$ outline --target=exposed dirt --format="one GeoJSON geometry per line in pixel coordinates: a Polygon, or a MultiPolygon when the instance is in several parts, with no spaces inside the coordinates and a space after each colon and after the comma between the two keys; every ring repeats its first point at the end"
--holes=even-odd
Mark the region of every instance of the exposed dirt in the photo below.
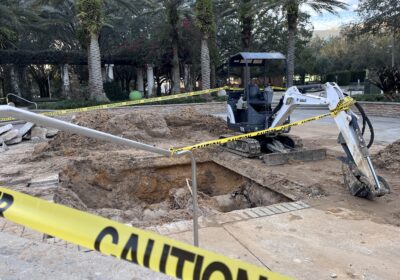
{"type": "MultiPolygon", "coordinates": [[[[138,161],[132,156],[115,155],[109,154],[106,163],[101,156],[95,156],[80,160],[72,160],[65,167],[61,173],[62,186],[55,191],[55,202],[82,210],[88,210],[94,213],[123,222],[128,222],[136,226],[148,225],[190,219],[192,214],[191,177],[191,170],[190,165],[166,165],[156,158],[138,161]]],[[[198,172],[199,206],[201,215],[206,216],[218,213],[256,206],[267,205],[287,200],[282,196],[278,195],[273,196],[269,195],[270,199],[263,199],[269,191],[248,179],[236,173],[211,162],[198,164],[198,172]]]]}
{"type": "MultiPolygon", "coordinates": [[[[97,111],[89,112],[77,115],[72,118],[72,122],[78,125],[91,128],[129,139],[148,143],[165,145],[171,143],[171,146],[180,144],[182,138],[189,139],[196,141],[207,138],[214,138],[227,131],[226,123],[221,119],[211,116],[199,114],[196,110],[189,108],[177,108],[174,112],[165,114],[156,110],[143,110],[120,114],[110,111],[97,111]]],[[[41,157],[55,155],[71,156],[76,155],[88,155],[88,151],[101,149],[108,150],[117,150],[122,148],[115,145],[108,144],[97,140],[65,132],[61,132],[46,145],[42,145],[36,148],[34,154],[41,157]]]]}
{"type": "Polygon", "coordinates": [[[393,143],[389,145],[385,148],[381,150],[375,155],[374,154],[373,160],[376,165],[377,166],[383,169],[394,172],[398,172],[400,169],[400,140],[398,140],[393,143]]]}

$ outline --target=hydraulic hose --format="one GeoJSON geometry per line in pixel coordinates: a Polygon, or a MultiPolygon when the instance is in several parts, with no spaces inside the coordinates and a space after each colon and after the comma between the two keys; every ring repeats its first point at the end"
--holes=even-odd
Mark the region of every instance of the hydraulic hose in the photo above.
{"type": "MultiPolygon", "coordinates": [[[[368,142],[367,148],[369,148],[373,145],[375,136],[374,133],[374,129],[372,124],[370,120],[364,110],[362,106],[357,102],[354,104],[360,113],[362,117],[362,135],[364,136],[366,128],[367,125],[370,132],[370,136],[369,143],[368,142]]],[[[346,93],[345,96],[348,96],[346,93]]]]}

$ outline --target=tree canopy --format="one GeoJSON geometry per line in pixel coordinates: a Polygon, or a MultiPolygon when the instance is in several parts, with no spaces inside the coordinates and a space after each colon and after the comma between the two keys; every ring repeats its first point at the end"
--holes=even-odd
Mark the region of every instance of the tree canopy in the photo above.
{"type": "MultiPolygon", "coordinates": [[[[119,59],[114,69],[115,78],[125,92],[143,83],[145,89],[150,81],[146,79],[147,67],[152,65],[158,95],[165,94],[202,87],[207,88],[226,82],[228,57],[240,51],[254,51],[261,52],[276,51],[288,54],[289,68],[297,84],[309,81],[324,81],[336,76],[338,72],[353,72],[353,82],[367,69],[374,72],[388,65],[395,65],[400,55],[397,39],[399,24],[399,2],[394,0],[361,0],[358,7],[359,21],[343,30],[341,35],[328,38],[313,37],[313,27],[308,13],[302,7],[307,5],[317,12],[326,11],[334,13],[346,7],[344,1],[334,0],[173,0],[64,0],[2,0],[0,4],[0,49],[4,52],[3,63],[0,67],[1,92],[15,91],[16,87],[10,81],[29,80],[33,83],[53,83],[53,88],[61,88],[62,71],[59,65],[42,66],[33,64],[29,58],[57,62],[63,64],[86,64],[87,60],[91,66],[71,66],[70,71],[78,77],[71,80],[78,80],[82,88],[89,84],[88,77],[95,78],[98,85],[103,83],[106,66],[119,59]],[[13,57],[26,58],[25,65],[21,59],[13,61],[13,57]],[[167,82],[166,88],[160,87],[167,82]]],[[[284,76],[285,69],[272,65],[268,69],[268,76],[284,76]]],[[[50,90],[41,85],[40,96],[48,96],[50,90]]],[[[103,91],[101,87],[97,87],[98,94],[103,91]]],[[[241,73],[230,72],[240,77],[241,73]]],[[[61,90],[56,94],[63,96],[61,90]]]]}

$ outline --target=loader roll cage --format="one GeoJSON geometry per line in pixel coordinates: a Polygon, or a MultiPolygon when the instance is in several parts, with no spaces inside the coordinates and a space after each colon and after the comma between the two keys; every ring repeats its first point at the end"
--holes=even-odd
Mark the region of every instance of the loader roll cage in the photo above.
{"type": "MultiPolygon", "coordinates": [[[[279,60],[284,61],[285,65],[285,69],[287,69],[287,62],[286,57],[282,53],[278,52],[239,52],[229,58],[228,69],[228,77],[230,77],[230,69],[234,67],[240,67],[244,68],[244,77],[243,85],[245,89],[248,87],[251,76],[250,67],[264,67],[264,76],[266,76],[268,61],[275,60],[275,61],[279,60]]],[[[285,75],[287,81],[287,72],[285,75]]]]}

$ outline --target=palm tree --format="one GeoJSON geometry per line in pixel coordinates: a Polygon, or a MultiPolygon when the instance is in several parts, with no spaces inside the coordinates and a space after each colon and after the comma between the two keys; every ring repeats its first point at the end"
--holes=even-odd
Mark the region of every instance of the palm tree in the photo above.
{"type": "Polygon", "coordinates": [[[180,83],[181,79],[180,72],[179,49],[179,32],[178,25],[181,18],[181,13],[186,12],[184,5],[186,1],[184,0],[165,0],[157,2],[153,0],[154,1],[153,5],[154,9],[153,8],[152,14],[156,13],[165,12],[167,20],[170,30],[169,30],[173,54],[172,61],[172,93],[180,93],[180,83]]]}
{"type": "Polygon", "coordinates": [[[132,13],[139,12],[135,4],[142,3],[146,4],[147,0],[138,0],[134,1],[124,0],[55,0],[33,0],[41,9],[43,16],[48,19],[47,25],[52,25],[62,27],[59,33],[65,32],[67,35],[60,38],[64,47],[69,44],[70,48],[80,47],[69,42],[70,37],[75,43],[77,35],[84,41],[77,45],[86,45],[86,41],[88,42],[88,62],[90,99],[103,102],[109,101],[104,92],[102,75],[101,70],[101,55],[99,43],[99,36],[102,29],[107,23],[106,20],[110,18],[112,13],[122,8],[132,13]],[[75,18],[78,18],[80,26],[83,32],[75,24],[75,18]]]}
{"type": "Polygon", "coordinates": [[[24,3],[20,1],[15,1],[5,0],[0,2],[0,49],[4,49],[12,47],[15,47],[15,44],[18,38],[18,31],[29,28],[30,29],[39,29],[34,27],[39,24],[40,18],[36,14],[28,9],[24,3]]]}
{"type": "Polygon", "coordinates": [[[168,0],[164,1],[167,12],[167,19],[169,24],[171,28],[171,37],[173,54],[172,65],[172,93],[180,93],[180,74],[179,51],[179,40],[178,25],[180,18],[179,11],[179,7],[183,4],[184,0],[168,0]]]}
{"type": "Polygon", "coordinates": [[[347,4],[341,1],[335,0],[285,0],[283,4],[283,9],[286,13],[287,20],[288,34],[287,66],[287,74],[288,76],[287,87],[293,86],[293,81],[295,65],[295,54],[296,36],[298,23],[299,13],[299,9],[300,5],[304,4],[310,7],[315,11],[319,13],[326,11],[333,14],[337,14],[336,8],[345,9],[347,8],[347,4]]]}
{"type": "MultiPolygon", "coordinates": [[[[38,30],[38,26],[40,25],[40,18],[33,12],[29,10],[23,1],[15,1],[5,0],[0,2],[0,49],[4,49],[17,48],[19,39],[19,32],[27,29],[38,30]]],[[[14,65],[6,66],[1,66],[3,73],[7,73],[9,79],[10,89],[14,94],[21,96],[22,94],[21,88],[18,80],[19,76],[17,72],[18,68],[14,65]]]]}
{"type": "Polygon", "coordinates": [[[101,56],[99,44],[99,37],[100,31],[105,22],[103,8],[103,0],[76,0],[75,4],[78,17],[82,27],[89,39],[88,57],[89,81],[90,99],[102,102],[107,102],[109,101],[105,94],[103,87],[103,82],[101,68],[101,56]]]}
{"type": "Polygon", "coordinates": [[[282,11],[286,14],[288,34],[287,64],[287,73],[288,77],[287,86],[289,87],[293,85],[293,81],[295,65],[295,53],[296,39],[300,9],[300,6],[304,5],[308,6],[313,10],[319,13],[326,11],[333,14],[337,14],[336,8],[346,9],[348,5],[340,0],[266,0],[262,1],[258,0],[253,0],[253,4],[252,7],[253,13],[262,9],[273,9],[280,7],[282,11]]]}
{"type": "Polygon", "coordinates": [[[213,4],[211,0],[196,0],[196,23],[200,30],[202,35],[201,44],[201,67],[202,85],[202,89],[210,89],[210,73],[211,75],[210,64],[209,41],[210,36],[215,32],[215,21],[214,17],[213,4]]]}

